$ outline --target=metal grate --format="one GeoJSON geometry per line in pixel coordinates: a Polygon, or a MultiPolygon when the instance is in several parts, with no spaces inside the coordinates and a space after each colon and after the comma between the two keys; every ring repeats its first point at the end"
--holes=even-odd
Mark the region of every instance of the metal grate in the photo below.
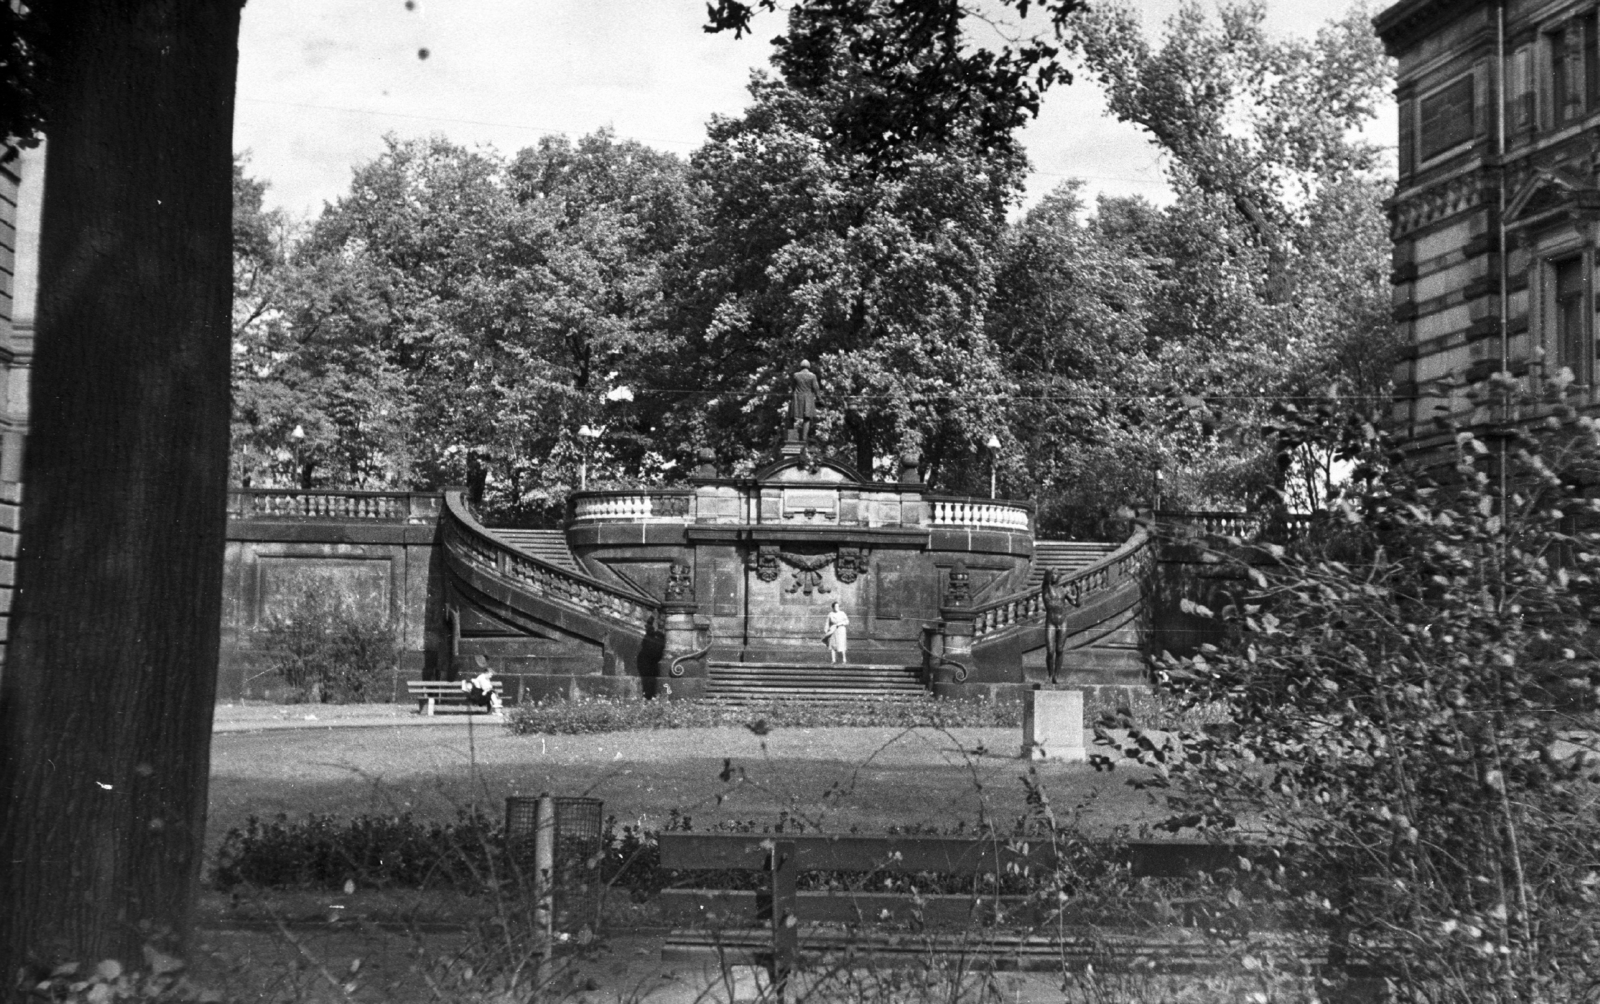
{"type": "MultiPolygon", "coordinates": [[[[553,855],[553,887],[556,930],[573,930],[595,922],[601,888],[599,865],[602,843],[603,801],[594,798],[557,796],[551,798],[555,817],[553,855]]],[[[532,876],[535,865],[535,849],[539,797],[507,797],[505,830],[508,851],[516,868],[524,875],[532,876]]]]}

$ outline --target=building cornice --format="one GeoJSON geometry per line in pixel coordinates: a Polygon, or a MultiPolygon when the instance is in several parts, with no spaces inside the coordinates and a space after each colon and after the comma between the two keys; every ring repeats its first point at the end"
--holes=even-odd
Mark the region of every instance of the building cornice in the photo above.
{"type": "Polygon", "coordinates": [[[1376,33],[1383,42],[1389,55],[1396,56],[1412,46],[1420,36],[1435,30],[1440,25],[1486,5],[1486,0],[1403,0],[1374,16],[1372,23],[1376,33]]]}

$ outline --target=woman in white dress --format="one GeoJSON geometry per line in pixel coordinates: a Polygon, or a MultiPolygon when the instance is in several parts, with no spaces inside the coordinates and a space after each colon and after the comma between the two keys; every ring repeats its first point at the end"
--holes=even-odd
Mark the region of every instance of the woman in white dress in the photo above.
{"type": "Polygon", "coordinates": [[[836,600],[831,605],[822,639],[828,647],[830,655],[830,663],[846,661],[847,647],[847,627],[850,619],[840,608],[840,603],[836,600]]]}

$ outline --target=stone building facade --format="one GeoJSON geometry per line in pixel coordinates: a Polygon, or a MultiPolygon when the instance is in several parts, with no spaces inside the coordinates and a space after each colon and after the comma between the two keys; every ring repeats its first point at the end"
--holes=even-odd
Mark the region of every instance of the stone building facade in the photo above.
{"type": "Polygon", "coordinates": [[[26,150],[0,166],[0,665],[3,665],[9,633],[9,615],[14,578],[20,516],[22,457],[28,422],[29,395],[28,380],[33,344],[33,312],[43,171],[42,149],[26,150]]]}
{"type": "Polygon", "coordinates": [[[1592,409],[1600,403],[1596,385],[1596,240],[1600,214],[1600,4],[1593,0],[1404,0],[1375,17],[1375,29],[1398,62],[1398,183],[1392,202],[1394,319],[1409,337],[1397,365],[1393,423],[1419,451],[1437,450],[1451,439],[1440,418],[1485,432],[1503,423],[1540,417],[1541,407],[1511,409],[1495,403],[1491,382],[1506,379],[1533,390],[1569,370],[1578,405],[1592,409]]]}

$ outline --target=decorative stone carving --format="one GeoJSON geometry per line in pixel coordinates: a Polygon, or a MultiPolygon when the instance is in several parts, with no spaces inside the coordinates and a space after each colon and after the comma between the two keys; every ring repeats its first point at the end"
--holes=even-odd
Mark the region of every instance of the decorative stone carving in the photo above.
{"type": "Polygon", "coordinates": [[[840,583],[849,584],[855,582],[860,574],[866,570],[869,551],[865,548],[841,545],[839,549],[835,565],[835,575],[840,583]]]}
{"type": "Polygon", "coordinates": [[[822,570],[835,562],[836,558],[835,554],[808,555],[780,552],[781,560],[795,569],[792,585],[786,591],[790,593],[801,591],[809,597],[813,592],[824,593],[831,592],[823,583],[822,570]]]}
{"type": "Polygon", "coordinates": [[[761,544],[755,555],[755,569],[760,580],[766,582],[775,581],[779,575],[779,550],[777,545],[761,544]]]}
{"type": "Polygon", "coordinates": [[[951,568],[943,604],[947,607],[961,607],[970,606],[972,602],[970,575],[964,561],[958,559],[951,568]]]}
{"type": "Polygon", "coordinates": [[[695,599],[692,571],[686,563],[674,562],[670,567],[665,592],[665,602],[677,604],[693,603],[695,599]]]}
{"type": "Polygon", "coordinates": [[[716,464],[716,453],[708,447],[702,447],[697,450],[696,456],[697,464],[693,476],[697,478],[712,479],[719,477],[719,473],[716,464]]]}
{"type": "Polygon", "coordinates": [[[1476,207],[1481,204],[1490,188],[1488,176],[1483,172],[1473,172],[1468,174],[1454,177],[1391,201],[1388,208],[1391,221],[1391,239],[1398,239],[1427,224],[1476,207]]]}
{"type": "Polygon", "coordinates": [[[686,495],[660,495],[654,497],[652,501],[652,514],[657,516],[672,517],[688,516],[690,497],[686,495]]]}
{"type": "Polygon", "coordinates": [[[920,471],[920,454],[914,450],[908,450],[899,457],[899,483],[904,484],[921,484],[920,471]]]}

